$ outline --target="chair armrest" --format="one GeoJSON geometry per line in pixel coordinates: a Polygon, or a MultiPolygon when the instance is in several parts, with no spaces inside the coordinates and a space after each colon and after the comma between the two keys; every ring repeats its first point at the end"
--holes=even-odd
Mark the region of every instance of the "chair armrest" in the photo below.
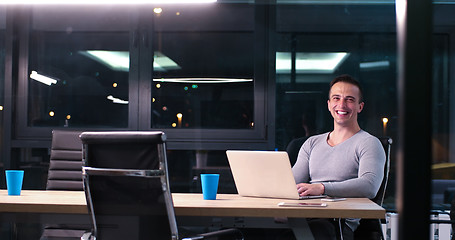
{"type": "Polygon", "coordinates": [[[95,239],[91,232],[86,232],[82,235],[84,236],[81,236],[81,240],[93,240],[95,239]]]}
{"type": "Polygon", "coordinates": [[[164,175],[164,171],[162,170],[152,170],[130,169],[117,169],[99,168],[87,167],[83,167],[82,169],[83,175],[87,175],[108,176],[125,176],[146,177],[160,177],[164,175]]]}

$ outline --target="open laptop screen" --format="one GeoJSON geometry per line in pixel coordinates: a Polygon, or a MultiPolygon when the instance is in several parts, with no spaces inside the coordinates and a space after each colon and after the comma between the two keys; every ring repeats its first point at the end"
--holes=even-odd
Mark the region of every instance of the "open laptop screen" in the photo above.
{"type": "Polygon", "coordinates": [[[276,198],[299,199],[299,195],[297,191],[296,184],[292,172],[288,154],[283,151],[259,151],[237,150],[227,150],[226,152],[237,190],[239,195],[244,196],[265,197],[276,198]]]}

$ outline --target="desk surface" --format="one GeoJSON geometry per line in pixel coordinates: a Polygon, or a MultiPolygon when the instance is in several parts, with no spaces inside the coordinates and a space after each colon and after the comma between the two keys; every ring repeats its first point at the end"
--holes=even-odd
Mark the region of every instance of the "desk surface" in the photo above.
{"type": "MultiPolygon", "coordinates": [[[[320,199],[306,200],[289,200],[265,198],[260,198],[242,197],[235,194],[217,194],[217,200],[202,200],[202,194],[173,193],[173,198],[175,211],[177,216],[203,216],[226,217],[274,217],[309,218],[385,218],[385,210],[368,199],[362,198],[349,198],[345,201],[333,202],[327,202],[328,207],[277,207],[278,202],[296,202],[300,201],[311,202],[320,202],[320,199]]],[[[48,213],[71,214],[87,214],[87,210],[84,192],[78,191],[52,191],[30,190],[23,190],[21,196],[8,196],[6,190],[0,190],[0,212],[21,213],[48,213]]]]}

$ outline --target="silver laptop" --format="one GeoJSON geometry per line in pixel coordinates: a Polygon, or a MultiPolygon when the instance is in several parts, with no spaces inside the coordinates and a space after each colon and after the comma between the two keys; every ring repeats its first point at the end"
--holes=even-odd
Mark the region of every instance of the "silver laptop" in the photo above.
{"type": "Polygon", "coordinates": [[[289,159],[287,152],[281,151],[259,151],[237,150],[227,150],[226,152],[229,163],[237,190],[239,195],[245,196],[275,198],[296,199],[321,198],[326,196],[310,196],[300,197],[297,190],[289,159]]]}

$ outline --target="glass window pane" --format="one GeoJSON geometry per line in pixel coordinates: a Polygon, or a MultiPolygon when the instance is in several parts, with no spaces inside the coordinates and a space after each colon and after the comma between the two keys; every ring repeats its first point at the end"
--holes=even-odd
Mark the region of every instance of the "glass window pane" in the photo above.
{"type": "MultiPolygon", "coordinates": [[[[166,23],[160,18],[164,16],[157,17],[156,29],[164,29],[156,32],[154,40],[155,48],[152,98],[152,128],[175,128],[234,129],[250,129],[254,127],[254,32],[251,28],[244,31],[245,25],[253,25],[254,15],[248,16],[244,26],[234,26],[224,17],[217,15],[221,20],[217,26],[206,25],[217,11],[221,15],[233,6],[224,5],[218,9],[212,9],[210,14],[202,14],[202,10],[191,9],[179,10],[177,16],[173,10],[175,19],[168,17],[166,23]],[[185,21],[189,21],[199,11],[198,19],[208,21],[198,21],[191,26],[192,30],[182,29],[180,24],[185,21]],[[167,28],[162,27],[165,23],[167,28]]],[[[251,13],[252,6],[243,5],[236,8],[239,14],[251,13]],[[239,10],[243,9],[251,10],[245,13],[239,10]]],[[[165,14],[166,7],[161,14],[165,14]]],[[[242,15],[238,17],[246,17],[242,15]]]]}
{"type": "MultiPolygon", "coordinates": [[[[398,134],[397,97],[396,81],[397,71],[397,58],[395,26],[395,4],[334,4],[321,5],[303,4],[283,4],[277,6],[276,78],[276,147],[280,150],[285,150],[287,146],[292,140],[326,132],[333,130],[333,119],[327,108],[329,84],[337,75],[348,74],[359,80],[362,85],[365,105],[358,119],[359,124],[362,129],[377,137],[388,136],[395,140],[398,134]],[[384,123],[382,118],[387,118],[388,122],[384,123]]],[[[386,203],[394,203],[394,196],[395,178],[391,177],[387,186],[386,203]]],[[[394,176],[395,163],[394,154],[396,148],[392,145],[392,168],[390,176],[394,176]]]]}
{"type": "Polygon", "coordinates": [[[397,112],[396,107],[396,35],[390,32],[386,27],[395,25],[394,4],[376,5],[353,5],[337,4],[331,5],[283,4],[277,6],[276,87],[277,104],[276,113],[276,144],[278,149],[285,149],[288,143],[293,139],[329,131],[333,128],[333,120],[327,109],[327,100],[329,83],[337,75],[348,74],[353,76],[360,81],[364,88],[365,102],[365,107],[359,117],[359,124],[365,130],[378,137],[383,135],[396,136],[397,112]],[[382,120],[385,117],[389,119],[388,125],[384,128],[382,120]],[[389,17],[377,21],[379,15],[389,17]]]}
{"type": "Polygon", "coordinates": [[[82,12],[75,11],[57,14],[53,13],[51,20],[46,13],[48,10],[35,9],[30,33],[28,79],[29,77],[28,126],[34,127],[46,126],[91,127],[128,127],[129,37],[127,26],[122,21],[128,20],[127,16],[109,12],[86,11],[82,12]],[[112,22],[97,21],[100,15],[112,22]],[[97,22],[96,31],[92,31],[93,22],[97,22]],[[73,18],[81,18],[76,23],[73,18]],[[115,25],[118,29],[110,29],[115,25]],[[110,24],[107,29],[105,24],[110,24]]]}
{"type": "Polygon", "coordinates": [[[432,145],[432,208],[450,211],[450,205],[455,194],[455,124],[454,93],[455,79],[453,69],[452,71],[454,55],[453,47],[455,43],[453,32],[455,25],[455,17],[453,14],[455,7],[453,4],[440,2],[433,4],[433,59],[433,63],[431,107],[432,113],[432,137],[431,141],[432,145]]]}
{"type": "MultiPolygon", "coordinates": [[[[3,126],[4,115],[3,113],[5,100],[4,97],[5,88],[4,90],[5,78],[5,69],[6,47],[5,43],[6,33],[6,8],[2,6],[0,6],[0,125],[3,126]]],[[[4,144],[0,144],[0,153],[3,157],[4,145],[4,144]]],[[[0,130],[0,139],[3,139],[3,131],[0,130]]],[[[0,160],[0,166],[3,166],[3,161],[5,161],[4,158],[1,162],[0,160]]]]}

